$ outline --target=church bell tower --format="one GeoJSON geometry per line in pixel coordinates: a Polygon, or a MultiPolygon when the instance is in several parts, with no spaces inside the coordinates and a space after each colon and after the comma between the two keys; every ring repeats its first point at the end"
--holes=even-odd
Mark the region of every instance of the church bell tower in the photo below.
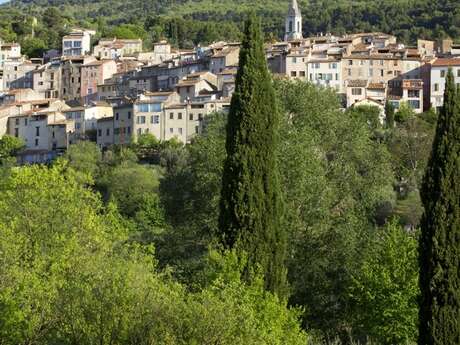
{"type": "Polygon", "coordinates": [[[302,39],[302,17],[296,0],[292,0],[289,6],[288,13],[286,18],[285,27],[285,41],[293,40],[298,39],[302,39]]]}

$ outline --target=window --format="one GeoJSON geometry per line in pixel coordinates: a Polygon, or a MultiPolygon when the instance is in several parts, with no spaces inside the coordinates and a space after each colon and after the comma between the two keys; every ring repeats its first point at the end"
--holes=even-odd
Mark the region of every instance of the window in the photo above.
{"type": "Polygon", "coordinates": [[[127,114],[128,115],[128,119],[131,119],[131,113],[129,110],[127,114]]]}
{"type": "Polygon", "coordinates": [[[352,95],[361,95],[362,93],[362,89],[360,88],[352,88],[352,95]]]}
{"type": "Polygon", "coordinates": [[[434,91],[439,91],[439,85],[440,84],[436,83],[434,85],[434,91]]]}
{"type": "Polygon", "coordinates": [[[380,71],[380,76],[383,77],[384,75],[384,71],[382,68],[380,71]]]}
{"type": "Polygon", "coordinates": [[[203,114],[199,113],[201,114],[198,114],[198,118],[201,122],[203,119],[203,114]]]}
{"type": "Polygon", "coordinates": [[[195,133],[199,133],[199,126],[195,126],[195,133]]]}
{"type": "Polygon", "coordinates": [[[55,132],[53,130],[52,134],[52,138],[55,139],[55,132]]]}
{"type": "Polygon", "coordinates": [[[373,60],[369,60],[370,67],[371,66],[373,66],[373,60]]]}
{"type": "Polygon", "coordinates": [[[36,127],[36,136],[39,136],[40,134],[40,127],[36,127]]]}
{"type": "Polygon", "coordinates": [[[178,128],[178,131],[181,136],[182,134],[182,128],[178,128]]]}
{"type": "Polygon", "coordinates": [[[313,80],[313,75],[311,72],[310,75],[309,79],[312,80],[313,80]]]}
{"type": "Polygon", "coordinates": [[[120,132],[120,128],[114,128],[114,135],[118,135],[120,132]]]}
{"type": "Polygon", "coordinates": [[[384,60],[380,60],[380,65],[383,66],[384,64],[384,60]]]}
{"type": "Polygon", "coordinates": [[[73,47],[78,48],[82,47],[81,46],[81,41],[74,41],[73,43],[73,47]]]}
{"type": "Polygon", "coordinates": [[[115,119],[118,120],[119,120],[119,113],[117,112],[115,116],[115,119]]]}
{"type": "Polygon", "coordinates": [[[174,113],[170,113],[170,119],[174,119],[174,113]]]}
{"type": "Polygon", "coordinates": [[[19,118],[16,118],[15,121],[15,125],[19,125],[19,118]]]}
{"type": "Polygon", "coordinates": [[[15,137],[19,137],[19,128],[15,128],[15,132],[14,135],[15,137]]]}
{"type": "Polygon", "coordinates": [[[291,77],[296,77],[297,76],[297,72],[295,71],[291,71],[291,77]]]}
{"type": "Polygon", "coordinates": [[[139,104],[138,107],[138,111],[141,112],[148,112],[149,110],[148,104],[139,104]]]}
{"type": "Polygon", "coordinates": [[[337,72],[335,75],[335,79],[336,81],[339,80],[339,76],[337,72]]]}
{"type": "Polygon", "coordinates": [[[159,124],[160,122],[160,116],[158,115],[154,115],[153,119],[153,123],[155,124],[159,124]]]}
{"type": "Polygon", "coordinates": [[[413,98],[419,98],[420,92],[419,90],[408,90],[408,97],[413,98]]]}
{"type": "Polygon", "coordinates": [[[398,60],[394,60],[394,66],[398,66],[398,60]]]}
{"type": "Polygon", "coordinates": [[[178,113],[178,120],[182,120],[182,113],[178,113]]]}
{"type": "Polygon", "coordinates": [[[446,71],[445,70],[441,70],[441,77],[444,78],[446,73],[446,71]]]}
{"type": "Polygon", "coordinates": [[[81,128],[81,123],[76,123],[75,125],[77,130],[80,130],[81,128]]]}
{"type": "Polygon", "coordinates": [[[170,132],[172,135],[173,131],[173,128],[170,128],[170,132]]]}
{"type": "Polygon", "coordinates": [[[189,120],[192,121],[194,120],[194,116],[192,112],[190,115],[189,113],[189,120]]]}
{"type": "Polygon", "coordinates": [[[35,146],[38,146],[39,144],[39,139],[35,139],[35,146]]]}
{"type": "Polygon", "coordinates": [[[106,131],[106,136],[109,136],[110,134],[110,128],[107,128],[106,131]]]}
{"type": "Polygon", "coordinates": [[[297,63],[297,61],[296,57],[293,57],[292,59],[292,63],[297,63]]]}
{"type": "Polygon", "coordinates": [[[319,69],[320,69],[320,63],[314,63],[314,68],[319,69]]]}
{"type": "Polygon", "coordinates": [[[299,72],[300,76],[301,77],[305,77],[305,71],[301,71],[299,72]]]}
{"type": "Polygon", "coordinates": [[[144,116],[138,116],[137,119],[137,124],[145,124],[146,122],[146,117],[144,116]]]}
{"type": "Polygon", "coordinates": [[[161,103],[152,103],[154,104],[149,104],[149,110],[152,112],[160,112],[161,110],[161,103]]]}
{"type": "Polygon", "coordinates": [[[127,133],[130,134],[131,134],[131,128],[129,125],[127,128],[127,133]]]}
{"type": "Polygon", "coordinates": [[[348,70],[348,76],[351,76],[352,74],[350,67],[348,70]]]}
{"type": "Polygon", "coordinates": [[[102,136],[102,130],[100,129],[98,129],[98,135],[99,137],[102,136]]]}
{"type": "Polygon", "coordinates": [[[373,77],[373,69],[369,69],[369,76],[372,77],[373,77]]]}
{"type": "Polygon", "coordinates": [[[365,64],[365,61],[364,60],[360,60],[360,64],[361,66],[365,64]]]}
{"type": "Polygon", "coordinates": [[[460,69],[457,69],[457,77],[460,77],[460,69]]]}
{"type": "Polygon", "coordinates": [[[137,129],[137,134],[140,135],[142,134],[142,129],[140,128],[137,129]]]}
{"type": "Polygon", "coordinates": [[[349,60],[348,63],[349,66],[352,66],[353,64],[353,60],[349,60]]]}
{"type": "Polygon", "coordinates": [[[418,100],[409,100],[408,103],[411,108],[415,109],[419,109],[420,107],[420,101],[418,100]]]}
{"type": "Polygon", "coordinates": [[[24,125],[27,126],[28,124],[28,120],[26,117],[24,120],[24,125]]]}

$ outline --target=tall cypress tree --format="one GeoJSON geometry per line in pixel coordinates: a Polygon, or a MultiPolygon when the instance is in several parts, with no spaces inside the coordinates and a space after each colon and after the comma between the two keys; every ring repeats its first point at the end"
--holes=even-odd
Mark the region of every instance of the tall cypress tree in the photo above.
{"type": "Polygon", "coordinates": [[[455,86],[453,73],[450,69],[447,75],[443,106],[439,114],[435,138],[421,193],[422,200],[425,211],[421,223],[422,232],[419,251],[421,300],[420,309],[419,345],[460,345],[460,103],[458,99],[459,95],[455,86]]]}
{"type": "Polygon", "coordinates": [[[246,278],[257,269],[262,271],[267,289],[280,295],[284,294],[286,282],[285,257],[286,253],[286,237],[281,225],[282,221],[282,205],[276,158],[276,148],[278,141],[278,128],[279,116],[272,81],[267,67],[263,45],[260,21],[252,14],[245,24],[245,35],[239,57],[239,70],[236,77],[236,87],[232,99],[228,119],[226,145],[227,157],[224,165],[219,224],[222,241],[225,246],[247,254],[246,278]]]}

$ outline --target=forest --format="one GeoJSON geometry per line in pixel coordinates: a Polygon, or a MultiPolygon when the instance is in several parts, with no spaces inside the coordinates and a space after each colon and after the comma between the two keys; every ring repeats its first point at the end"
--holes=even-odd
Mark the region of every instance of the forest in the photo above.
{"type": "MultiPolygon", "coordinates": [[[[267,40],[280,39],[284,32],[284,20],[289,1],[259,0],[254,1],[202,0],[197,1],[161,0],[135,0],[131,1],[109,0],[90,1],[84,0],[14,0],[0,7],[0,38],[6,41],[19,41],[29,57],[41,57],[42,52],[51,49],[60,49],[60,37],[70,30],[71,26],[80,26],[97,30],[96,42],[100,37],[115,36],[122,38],[140,37],[144,40],[145,48],[150,49],[153,42],[165,38],[178,47],[185,48],[220,40],[234,41],[241,39],[243,26],[242,19],[247,11],[254,11],[263,18],[263,28],[267,40]]],[[[431,1],[425,0],[385,0],[381,1],[361,0],[342,0],[338,1],[322,0],[298,1],[303,15],[304,36],[329,32],[335,34],[378,31],[394,34],[400,41],[410,45],[415,45],[418,38],[438,40],[449,37],[455,40],[460,39],[460,9],[456,0],[431,1]]]]}
{"type": "Polygon", "coordinates": [[[421,211],[419,188],[429,154],[436,116],[430,113],[416,115],[408,108],[397,113],[393,126],[381,125],[376,109],[364,107],[342,112],[335,92],[300,82],[276,80],[275,89],[281,113],[279,128],[280,144],[275,151],[285,211],[282,227],[287,237],[287,293],[282,297],[266,291],[260,276],[246,283],[241,261],[233,250],[223,250],[219,242],[218,226],[225,145],[227,115],[218,113],[207,118],[206,131],[186,147],[176,141],[162,142],[147,134],[128,147],[115,147],[103,153],[91,142],[82,142],[71,146],[65,155],[49,166],[17,167],[12,157],[23,145],[15,138],[5,136],[1,139],[0,230],[0,334],[1,344],[151,344],[152,339],[161,344],[305,344],[307,334],[311,344],[336,341],[372,341],[377,344],[410,344],[416,341],[418,284],[417,248],[418,228],[421,211]]]}

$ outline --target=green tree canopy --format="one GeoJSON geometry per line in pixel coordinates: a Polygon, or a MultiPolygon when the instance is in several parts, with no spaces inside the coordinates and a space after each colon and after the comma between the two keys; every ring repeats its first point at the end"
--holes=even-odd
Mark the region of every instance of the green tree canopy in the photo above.
{"type": "Polygon", "coordinates": [[[439,114],[431,156],[429,160],[422,188],[421,196],[424,208],[424,212],[421,223],[420,254],[419,258],[420,268],[420,287],[422,295],[420,307],[419,345],[444,344],[455,344],[460,342],[460,208],[460,142],[459,138],[460,130],[460,96],[455,84],[453,73],[451,69],[447,73],[443,107],[439,114]]]}
{"type": "Polygon", "coordinates": [[[232,99],[228,118],[226,144],[227,157],[225,161],[222,182],[222,191],[219,227],[223,244],[230,248],[235,247],[248,255],[248,273],[262,270],[267,289],[284,297],[286,289],[286,271],[285,267],[286,249],[286,234],[282,226],[283,214],[276,156],[278,141],[278,108],[272,83],[267,66],[261,33],[260,22],[253,14],[246,23],[245,34],[240,54],[238,73],[236,77],[236,87],[232,99]]]}

